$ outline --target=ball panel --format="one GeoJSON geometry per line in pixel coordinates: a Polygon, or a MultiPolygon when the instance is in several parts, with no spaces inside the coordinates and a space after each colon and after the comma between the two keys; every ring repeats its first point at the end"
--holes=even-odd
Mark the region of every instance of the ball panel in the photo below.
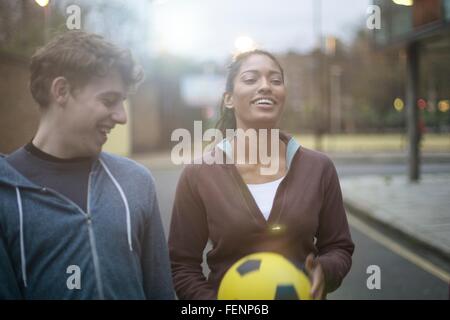
{"type": "Polygon", "coordinates": [[[238,273],[242,276],[246,275],[247,273],[257,271],[260,269],[261,261],[260,259],[253,259],[243,262],[237,269],[238,273]]]}
{"type": "Polygon", "coordinates": [[[295,287],[292,285],[278,285],[276,289],[275,300],[300,300],[299,296],[297,294],[295,287]]]}

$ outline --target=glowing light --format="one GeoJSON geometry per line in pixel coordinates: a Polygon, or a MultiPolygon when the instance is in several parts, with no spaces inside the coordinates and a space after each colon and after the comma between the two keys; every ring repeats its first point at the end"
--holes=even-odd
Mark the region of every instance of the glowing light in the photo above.
{"type": "Polygon", "coordinates": [[[159,5],[163,5],[167,3],[169,1],[167,0],[154,0],[152,3],[152,4],[157,6],[159,5]]]}
{"type": "Polygon", "coordinates": [[[423,99],[422,98],[418,100],[417,103],[418,107],[422,110],[424,110],[426,108],[427,104],[427,102],[423,99]]]}
{"type": "Polygon", "coordinates": [[[412,6],[414,1],[412,0],[392,0],[395,4],[399,5],[408,6],[412,6]]]}
{"type": "Polygon", "coordinates": [[[171,1],[167,1],[161,3],[157,2],[158,10],[154,10],[153,23],[153,27],[154,39],[151,45],[161,52],[167,52],[178,55],[181,55],[196,51],[201,49],[202,44],[199,38],[202,29],[200,13],[184,5],[180,5],[177,1],[174,5],[171,1]]]}
{"type": "Polygon", "coordinates": [[[450,110],[450,100],[443,100],[438,103],[438,107],[439,111],[444,112],[446,112],[450,110]]]}
{"type": "Polygon", "coordinates": [[[396,111],[401,112],[404,108],[404,103],[402,99],[398,98],[397,97],[394,101],[393,105],[396,111]]]}
{"type": "Polygon", "coordinates": [[[239,36],[235,41],[235,47],[238,54],[241,53],[250,51],[256,49],[256,45],[254,41],[254,40],[249,37],[245,36],[239,36]]]}
{"type": "Polygon", "coordinates": [[[39,6],[44,7],[48,5],[49,4],[49,0],[35,0],[35,1],[39,6]]]}
{"type": "Polygon", "coordinates": [[[275,224],[270,227],[270,231],[275,234],[277,234],[281,232],[285,229],[284,226],[277,224],[275,224]]]}

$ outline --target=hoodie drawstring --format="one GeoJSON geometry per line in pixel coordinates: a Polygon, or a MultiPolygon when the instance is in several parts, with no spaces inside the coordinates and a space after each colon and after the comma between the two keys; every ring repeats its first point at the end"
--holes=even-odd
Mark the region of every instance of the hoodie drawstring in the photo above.
{"type": "Polygon", "coordinates": [[[120,194],[122,199],[125,206],[126,212],[127,233],[127,234],[130,251],[133,251],[131,237],[131,231],[130,212],[128,202],[124,193],[123,190],[120,185],[111,173],[107,166],[106,165],[103,160],[99,159],[100,162],[103,167],[113,182],[120,194]]]}
{"type": "Polygon", "coordinates": [[[27,288],[26,268],[26,264],[25,251],[24,245],[23,226],[23,216],[22,201],[20,191],[18,187],[15,188],[16,191],[18,208],[19,210],[19,215],[20,235],[20,241],[21,261],[21,266],[22,276],[25,288],[26,286],[27,288]]]}

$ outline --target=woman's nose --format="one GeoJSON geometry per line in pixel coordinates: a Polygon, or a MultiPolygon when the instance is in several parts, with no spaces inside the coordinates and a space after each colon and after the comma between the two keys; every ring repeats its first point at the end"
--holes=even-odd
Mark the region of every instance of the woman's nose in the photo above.
{"type": "Polygon", "coordinates": [[[258,89],[259,92],[265,92],[270,91],[271,87],[270,89],[270,81],[269,83],[268,79],[263,78],[261,81],[260,87],[258,89]]]}

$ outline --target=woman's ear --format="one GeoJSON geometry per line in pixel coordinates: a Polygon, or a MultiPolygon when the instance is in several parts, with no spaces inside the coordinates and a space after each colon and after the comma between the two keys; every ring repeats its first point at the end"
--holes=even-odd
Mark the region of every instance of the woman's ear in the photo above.
{"type": "Polygon", "coordinates": [[[57,77],[52,81],[50,89],[50,93],[52,100],[56,102],[58,105],[63,106],[67,103],[70,93],[70,86],[66,78],[64,77],[57,77]]]}
{"type": "Polygon", "coordinates": [[[229,109],[233,109],[233,99],[232,94],[231,94],[227,92],[225,94],[224,92],[224,97],[223,99],[225,108],[229,109]]]}

